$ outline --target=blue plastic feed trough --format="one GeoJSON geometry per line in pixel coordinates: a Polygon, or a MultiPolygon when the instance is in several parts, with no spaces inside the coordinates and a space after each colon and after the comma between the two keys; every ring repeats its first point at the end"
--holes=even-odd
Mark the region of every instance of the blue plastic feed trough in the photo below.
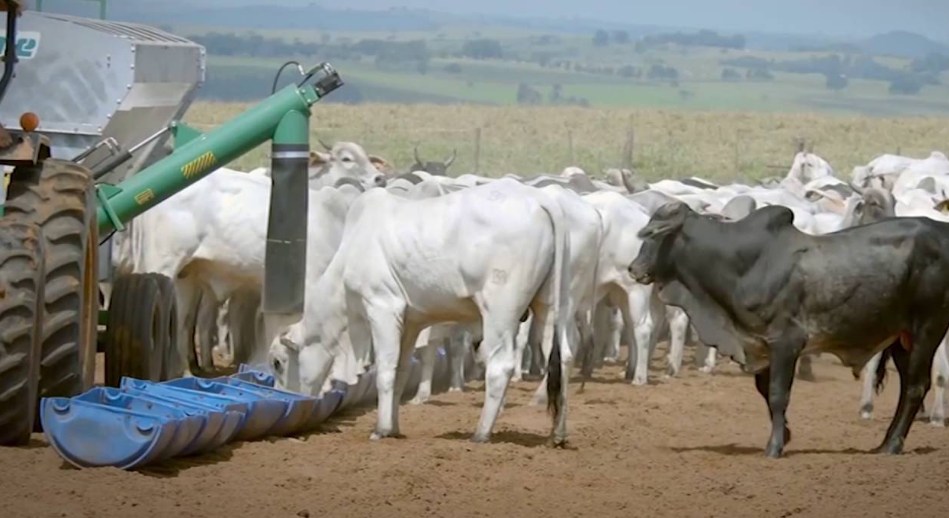
{"type": "MultiPolygon", "coordinates": [[[[159,383],[123,377],[119,388],[97,387],[72,398],[42,398],[40,418],[46,437],[56,452],[72,465],[82,468],[107,466],[130,469],[173,458],[210,452],[232,441],[253,440],[271,436],[284,436],[311,431],[337,412],[375,400],[375,368],[360,375],[355,385],[338,384],[320,398],[274,389],[274,376],[242,364],[237,374],[212,379],[180,378],[159,383]]],[[[443,350],[439,350],[432,381],[447,379],[449,372],[447,357],[443,350]]],[[[413,358],[412,370],[406,393],[417,391],[421,370],[419,361],[413,358]]]]}

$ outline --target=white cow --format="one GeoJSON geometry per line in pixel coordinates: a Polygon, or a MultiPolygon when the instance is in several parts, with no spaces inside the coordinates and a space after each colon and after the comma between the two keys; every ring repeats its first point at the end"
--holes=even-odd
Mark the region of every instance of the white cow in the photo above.
{"type": "Polygon", "coordinates": [[[473,441],[488,441],[514,369],[513,343],[521,317],[529,308],[537,314],[543,311],[553,289],[557,327],[547,387],[554,416],[553,444],[562,445],[566,439],[566,381],[571,358],[563,312],[569,279],[567,259],[569,253],[568,230],[560,206],[543,193],[514,181],[501,180],[438,197],[415,200],[404,199],[380,189],[367,192],[353,204],[347,218],[345,237],[336,256],[314,290],[308,291],[306,317],[270,348],[278,386],[312,393],[322,387],[335,358],[348,343],[340,340],[347,333],[357,361],[365,364],[371,343],[375,353],[378,395],[378,419],[371,440],[399,434],[398,406],[408,374],[411,351],[422,328],[441,322],[481,322],[483,338],[478,353],[486,365],[485,402],[473,441]]]}
{"type": "MultiPolygon", "coordinates": [[[[597,289],[597,270],[604,233],[603,220],[598,210],[573,191],[559,185],[548,185],[539,189],[560,205],[569,236],[570,252],[566,259],[571,275],[566,290],[565,305],[559,308],[566,316],[570,344],[593,348],[592,323],[589,319],[593,312],[597,289]]],[[[527,343],[516,342],[517,347],[523,344],[531,348],[534,355],[539,353],[540,365],[544,365],[551,352],[554,322],[549,313],[532,312],[527,343]]],[[[543,379],[533,399],[533,404],[544,404],[546,400],[543,388],[545,384],[543,379]]],[[[523,348],[515,352],[516,369],[520,372],[523,348]]],[[[549,301],[547,308],[554,307],[553,301],[549,301]]],[[[578,353],[575,347],[571,354],[578,353]]]]}
{"type": "Polygon", "coordinates": [[[633,331],[630,343],[626,376],[635,385],[645,385],[648,378],[648,361],[655,347],[658,335],[656,331],[667,323],[673,324],[670,330],[672,341],[684,340],[686,327],[682,328],[681,310],[667,308],[656,296],[652,287],[634,282],[627,269],[639,252],[641,242],[635,233],[649,221],[649,214],[643,207],[615,192],[603,191],[582,196],[601,214],[604,230],[598,264],[596,268],[597,284],[596,293],[601,297],[608,297],[611,305],[618,307],[623,317],[626,329],[633,331]]]}
{"type": "MultiPolygon", "coordinates": [[[[230,293],[245,285],[260,290],[270,187],[269,170],[258,168],[253,175],[226,168],[220,168],[206,177],[159,204],[129,224],[126,232],[115,235],[112,259],[119,271],[163,273],[176,281],[179,327],[178,347],[182,354],[183,375],[190,376],[196,365],[190,360],[194,355],[194,329],[198,327],[199,299],[204,298],[204,304],[222,304],[230,293]]],[[[375,166],[383,160],[367,155],[360,145],[350,142],[337,142],[328,153],[311,152],[308,172],[310,189],[354,182],[364,188],[385,184],[385,178],[375,166]]],[[[255,308],[251,307],[241,313],[228,311],[226,328],[219,331],[220,337],[230,330],[234,339],[246,341],[239,349],[247,350],[247,340],[257,341],[236,329],[249,319],[255,319],[255,308]]],[[[318,219],[309,225],[310,229],[320,229],[325,214],[314,213],[313,208],[323,206],[320,199],[310,202],[311,211],[318,219]]],[[[202,327],[214,326],[213,312],[203,311],[202,327]]],[[[333,220],[343,220],[348,201],[342,206],[320,208],[344,212],[333,220]]],[[[354,195],[351,187],[345,190],[350,198],[354,195]]],[[[201,356],[206,360],[211,356],[206,350],[201,356]]],[[[281,327],[276,321],[270,320],[273,326],[281,327]]]]}
{"type": "MultiPolygon", "coordinates": [[[[199,290],[206,289],[220,302],[242,288],[249,287],[258,289],[262,286],[270,189],[270,181],[263,177],[219,170],[147,212],[132,222],[126,235],[117,240],[114,258],[119,271],[161,273],[175,280],[179,328],[179,357],[185,376],[193,375],[189,360],[192,355],[190,338],[195,326],[199,290]]],[[[329,262],[342,236],[342,225],[349,202],[359,193],[358,189],[348,186],[338,189],[331,187],[310,191],[307,245],[307,275],[319,275],[329,262]]],[[[271,320],[266,335],[272,335],[284,324],[271,320]]],[[[256,318],[256,314],[242,315],[232,308],[231,319],[256,318]]],[[[261,361],[266,352],[266,348],[251,357],[251,361],[261,361]]],[[[241,327],[232,321],[230,327],[233,333],[241,327]]]]}

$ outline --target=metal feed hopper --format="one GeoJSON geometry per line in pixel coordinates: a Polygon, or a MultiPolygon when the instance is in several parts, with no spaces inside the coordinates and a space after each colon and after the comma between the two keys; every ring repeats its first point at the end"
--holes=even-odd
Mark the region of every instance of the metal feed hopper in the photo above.
{"type": "MultiPolygon", "coordinates": [[[[152,27],[131,23],[99,20],[25,10],[18,22],[17,46],[18,62],[15,74],[0,108],[0,122],[7,128],[20,130],[19,116],[25,111],[35,112],[41,121],[38,131],[50,137],[53,158],[72,159],[111,136],[122,149],[128,149],[181,117],[190,105],[205,77],[206,61],[205,50],[201,45],[152,27]]],[[[165,155],[164,135],[133,152],[133,158],[101,179],[110,182],[118,182],[165,155]]],[[[92,167],[115,152],[104,144],[78,162],[88,167],[92,167]]]]}

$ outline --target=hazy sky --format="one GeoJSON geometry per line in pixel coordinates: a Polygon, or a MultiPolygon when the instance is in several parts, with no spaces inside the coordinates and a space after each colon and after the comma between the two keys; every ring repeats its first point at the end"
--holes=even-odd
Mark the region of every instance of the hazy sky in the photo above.
{"type": "MultiPolygon", "coordinates": [[[[345,0],[345,6],[353,8],[384,8],[401,6],[459,13],[474,13],[605,19],[630,23],[718,28],[722,30],[853,35],[867,35],[899,29],[917,32],[942,41],[949,41],[949,0],[638,0],[345,0]]],[[[317,4],[341,8],[342,4],[337,1],[317,0],[317,4]]]]}

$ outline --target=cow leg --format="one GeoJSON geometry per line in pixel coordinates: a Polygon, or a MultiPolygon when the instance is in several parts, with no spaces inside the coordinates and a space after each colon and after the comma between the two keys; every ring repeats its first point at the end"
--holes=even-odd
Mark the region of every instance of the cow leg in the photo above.
{"type": "Polygon", "coordinates": [[[895,454],[901,453],[908,433],[928,391],[932,380],[932,364],[936,350],[946,332],[947,323],[943,321],[930,321],[921,325],[911,333],[913,343],[907,344],[909,351],[898,341],[890,346],[891,353],[900,375],[900,396],[896,411],[882,443],[874,452],[878,453],[895,454]]]}
{"type": "Polygon", "coordinates": [[[646,385],[648,381],[648,370],[655,329],[655,322],[652,305],[652,287],[636,286],[628,293],[628,317],[627,321],[632,323],[635,345],[630,344],[629,353],[627,361],[626,376],[627,380],[631,379],[632,385],[646,385]]]}
{"type": "MultiPolygon", "coordinates": [[[[797,358],[804,344],[804,339],[796,339],[793,335],[771,345],[771,360],[769,368],[764,373],[755,375],[756,388],[767,400],[772,423],[772,432],[766,448],[766,456],[770,458],[778,458],[782,456],[784,448],[791,439],[791,433],[787,425],[786,410],[789,403],[791,389],[793,384],[797,358]]],[[[788,333],[795,333],[793,329],[788,333]]]]}
{"type": "Polygon", "coordinates": [[[515,367],[513,354],[514,344],[514,337],[517,327],[517,322],[497,322],[494,315],[488,316],[483,317],[484,327],[484,337],[480,350],[483,359],[486,366],[485,383],[485,398],[480,419],[476,430],[472,438],[473,442],[483,443],[489,441],[494,424],[503,405],[507,388],[515,367]]]}
{"type": "Polygon", "coordinates": [[[800,358],[797,375],[797,378],[803,381],[815,381],[816,379],[814,376],[812,367],[813,355],[804,355],[800,358]]]}
{"type": "Polygon", "coordinates": [[[421,379],[415,397],[409,402],[416,405],[425,403],[431,398],[432,390],[432,382],[437,350],[435,343],[430,341],[428,344],[418,349],[421,366],[421,379]]]}
{"type": "Polygon", "coordinates": [[[195,327],[196,331],[196,342],[198,353],[199,365],[203,372],[210,373],[214,371],[214,366],[212,350],[216,344],[214,343],[215,329],[218,319],[218,313],[221,306],[209,289],[203,290],[198,305],[198,313],[195,327]]]}
{"type": "Polygon", "coordinates": [[[862,369],[863,384],[862,388],[860,404],[860,417],[863,419],[871,419],[874,407],[873,402],[874,388],[876,381],[876,372],[884,352],[880,351],[872,357],[862,369]]]}
{"type": "Polygon", "coordinates": [[[531,323],[532,321],[530,317],[524,322],[520,323],[515,341],[515,351],[514,355],[515,361],[515,368],[512,381],[517,382],[522,381],[524,369],[523,370],[525,352],[529,337],[531,323]]]}
{"type": "Polygon", "coordinates": [[[949,352],[947,348],[946,336],[936,351],[933,364],[934,390],[933,404],[929,420],[931,425],[939,427],[945,427],[945,396],[946,386],[949,381],[949,352]]]}
{"type": "Polygon", "coordinates": [[[402,310],[395,311],[374,307],[368,309],[367,314],[371,327],[372,341],[375,351],[375,362],[377,370],[376,382],[378,395],[377,406],[378,411],[376,428],[370,436],[371,440],[398,436],[398,407],[400,400],[400,382],[404,388],[404,380],[407,376],[411,353],[420,330],[416,328],[410,329],[403,329],[402,310]],[[408,347],[402,347],[408,341],[408,347]],[[404,373],[400,378],[400,370],[404,373]]]}
{"type": "Polygon", "coordinates": [[[667,375],[670,377],[676,377],[681,369],[685,343],[689,328],[689,319],[686,313],[682,309],[667,305],[666,309],[667,319],[670,330],[670,340],[669,353],[667,358],[668,366],[667,375]]]}
{"type": "Polygon", "coordinates": [[[546,356],[543,351],[543,347],[547,342],[549,307],[543,307],[536,311],[532,310],[532,314],[527,343],[530,348],[531,360],[531,365],[529,373],[533,376],[536,375],[545,375],[546,367],[544,360],[546,356]]]}
{"type": "Polygon", "coordinates": [[[456,328],[453,333],[449,341],[449,357],[451,368],[451,380],[449,392],[460,392],[464,391],[465,383],[465,365],[466,357],[470,348],[468,341],[468,334],[464,329],[456,328]]]}
{"type": "Polygon", "coordinates": [[[179,324],[177,344],[178,352],[178,368],[169,372],[169,377],[192,377],[194,373],[199,372],[194,340],[199,298],[199,287],[191,278],[179,278],[175,282],[177,317],[179,324]]]}

